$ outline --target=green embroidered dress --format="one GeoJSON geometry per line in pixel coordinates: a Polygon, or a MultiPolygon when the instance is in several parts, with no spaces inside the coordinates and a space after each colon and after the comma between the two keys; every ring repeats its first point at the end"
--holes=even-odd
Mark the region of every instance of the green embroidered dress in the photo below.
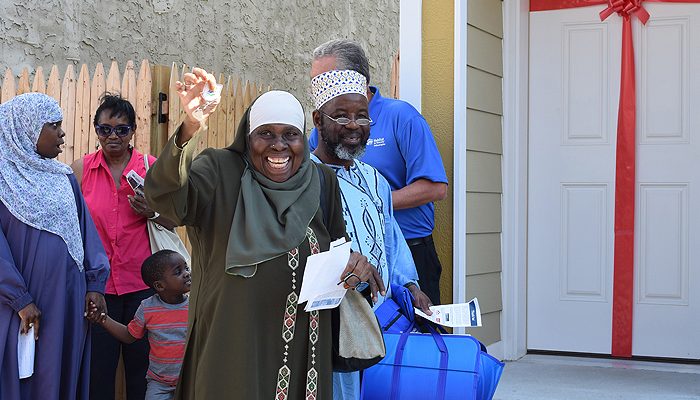
{"type": "Polygon", "coordinates": [[[193,139],[181,149],[174,145],[175,133],[150,171],[146,181],[146,197],[152,207],[164,216],[186,226],[192,245],[192,277],[187,344],[176,399],[278,399],[332,399],[331,362],[331,334],[330,311],[308,313],[297,302],[307,257],[314,252],[327,250],[331,239],[345,236],[345,231],[337,180],[334,173],[323,166],[330,214],[328,232],[319,209],[309,225],[305,239],[299,246],[280,256],[260,264],[254,276],[250,278],[226,274],[224,268],[228,239],[245,163],[239,154],[229,149],[207,149],[192,161],[197,141],[193,139]]]}

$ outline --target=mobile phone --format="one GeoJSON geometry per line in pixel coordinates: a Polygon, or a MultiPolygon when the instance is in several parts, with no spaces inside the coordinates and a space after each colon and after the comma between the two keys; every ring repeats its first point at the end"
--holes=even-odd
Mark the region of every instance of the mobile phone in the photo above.
{"type": "Polygon", "coordinates": [[[126,178],[133,191],[138,195],[144,196],[144,179],[133,170],[130,170],[127,174],[126,178]]]}

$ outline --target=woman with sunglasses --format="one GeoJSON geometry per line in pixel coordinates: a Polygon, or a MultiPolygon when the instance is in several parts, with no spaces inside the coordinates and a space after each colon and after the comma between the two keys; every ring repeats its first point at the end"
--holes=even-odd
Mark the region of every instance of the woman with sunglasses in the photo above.
{"type": "MultiPolygon", "coordinates": [[[[141,264],[151,253],[147,225],[148,218],[170,229],[174,226],[171,222],[162,218],[149,207],[142,193],[135,193],[127,181],[127,174],[132,170],[142,177],[146,176],[145,155],[134,149],[131,143],[137,127],[135,111],[130,102],[118,95],[106,94],[95,112],[94,123],[100,149],[74,162],[72,167],[78,180],[110,261],[111,271],[105,291],[108,313],[111,318],[123,324],[129,324],[142,300],[155,294],[141,279],[141,264]]],[[[90,399],[114,399],[115,376],[120,350],[123,357],[126,382],[127,400],[143,399],[145,395],[149,348],[146,338],[128,345],[122,344],[115,339],[100,326],[94,326],[92,333],[92,355],[90,399]]],[[[155,162],[155,157],[149,156],[149,166],[155,162]]]]}

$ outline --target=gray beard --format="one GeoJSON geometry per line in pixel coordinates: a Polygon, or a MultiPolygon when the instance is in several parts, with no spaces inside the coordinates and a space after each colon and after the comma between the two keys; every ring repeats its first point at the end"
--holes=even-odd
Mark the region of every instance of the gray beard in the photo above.
{"type": "Polygon", "coordinates": [[[352,161],[361,157],[364,155],[366,148],[366,142],[360,146],[356,147],[354,151],[352,151],[347,148],[341,143],[331,142],[324,133],[322,128],[318,133],[319,137],[325,144],[327,148],[332,152],[334,156],[341,160],[352,161]]]}
{"type": "Polygon", "coordinates": [[[339,144],[332,150],[338,158],[343,160],[352,161],[356,159],[361,158],[364,154],[366,149],[366,145],[358,146],[354,151],[350,151],[341,144],[339,144]]]}

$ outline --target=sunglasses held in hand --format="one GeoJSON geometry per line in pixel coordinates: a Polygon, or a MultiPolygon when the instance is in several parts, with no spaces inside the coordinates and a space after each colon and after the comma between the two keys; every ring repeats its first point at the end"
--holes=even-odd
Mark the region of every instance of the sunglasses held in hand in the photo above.
{"type": "Polygon", "coordinates": [[[112,135],[112,133],[116,133],[117,137],[124,137],[128,135],[132,131],[133,127],[130,125],[120,125],[112,127],[111,125],[96,124],[95,129],[98,135],[104,137],[108,137],[112,135]]]}
{"type": "Polygon", "coordinates": [[[349,271],[344,278],[338,284],[344,283],[353,289],[359,292],[363,291],[369,287],[369,283],[361,281],[359,277],[355,274],[349,271]]]}

